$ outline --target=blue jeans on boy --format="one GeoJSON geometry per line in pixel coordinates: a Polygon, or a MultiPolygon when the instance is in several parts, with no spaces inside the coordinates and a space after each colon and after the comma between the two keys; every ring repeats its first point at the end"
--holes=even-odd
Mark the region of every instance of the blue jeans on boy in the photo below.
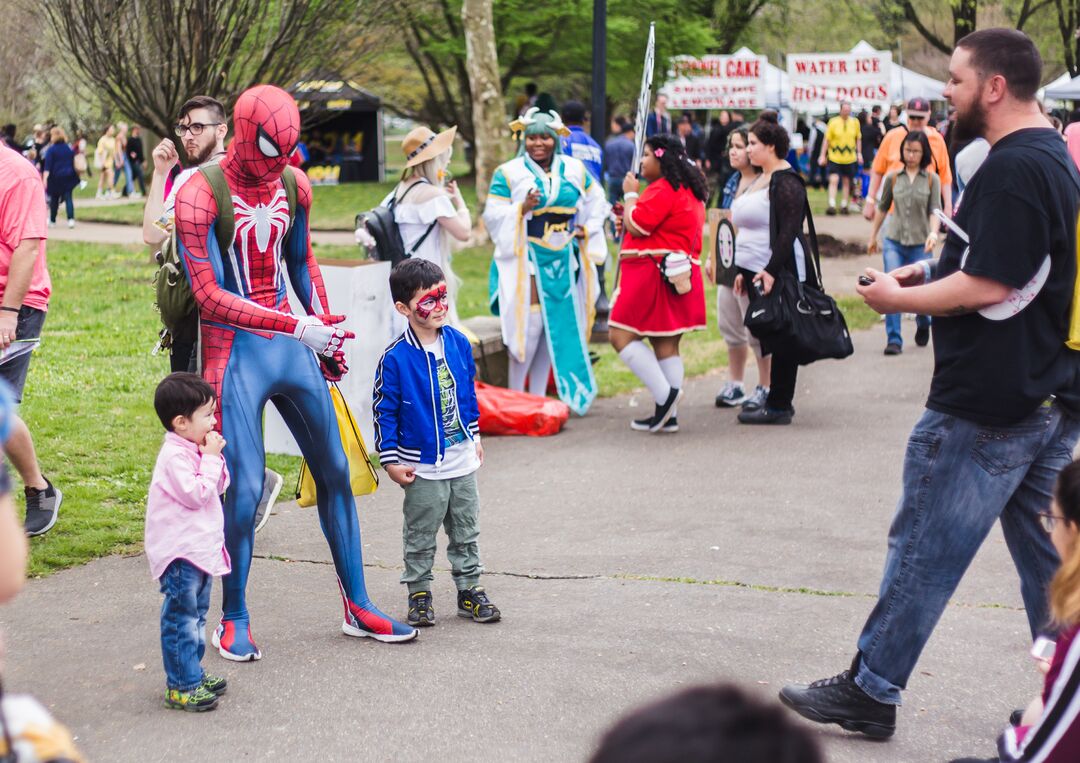
{"type": "MultiPolygon", "coordinates": [[[[883,237],[883,250],[884,269],[886,273],[908,264],[913,264],[932,257],[932,252],[925,252],[923,244],[907,246],[901,244],[895,240],[883,237]]],[[[899,313],[886,314],[887,343],[902,346],[901,317],[899,313]]],[[[930,327],[931,320],[929,316],[919,315],[916,319],[918,327],[930,327]]]]}
{"type": "Polygon", "coordinates": [[[1048,534],[1041,528],[1038,513],[1049,511],[1054,484],[1061,469],[1069,463],[1080,433],[1080,423],[1051,398],[1022,421],[1008,426],[985,426],[954,416],[926,409],[909,437],[903,468],[903,492],[889,532],[888,551],[878,600],[857,642],[861,657],[855,682],[876,701],[900,705],[900,695],[933,629],[972,559],[998,519],[1020,578],[1021,590],[1032,637],[1049,627],[1047,588],[1060,563],[1048,534]]]}
{"type": "Polygon", "coordinates": [[[200,685],[204,677],[201,662],[205,652],[205,637],[206,615],[209,607],[212,576],[183,559],[176,559],[167,567],[160,580],[160,590],[165,596],[161,612],[161,647],[168,689],[191,691],[200,685]]]}

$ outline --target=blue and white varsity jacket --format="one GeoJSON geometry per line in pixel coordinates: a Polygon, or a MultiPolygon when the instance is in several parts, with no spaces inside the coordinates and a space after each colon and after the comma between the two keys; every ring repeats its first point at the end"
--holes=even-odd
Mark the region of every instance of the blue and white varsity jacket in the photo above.
{"type": "MultiPolygon", "coordinates": [[[[443,428],[435,356],[425,350],[411,327],[407,327],[404,333],[387,348],[379,362],[374,381],[373,398],[375,444],[382,465],[401,463],[441,464],[445,449],[445,433],[443,428]]],[[[474,384],[475,368],[471,344],[464,334],[446,325],[440,331],[446,364],[454,383],[459,415],[468,437],[475,441],[479,436],[479,413],[474,384]]]]}

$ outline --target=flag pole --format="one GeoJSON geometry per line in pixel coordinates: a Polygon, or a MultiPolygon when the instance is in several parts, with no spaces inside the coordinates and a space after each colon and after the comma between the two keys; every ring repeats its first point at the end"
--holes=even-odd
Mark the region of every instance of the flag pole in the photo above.
{"type": "Polygon", "coordinates": [[[651,104],[651,92],[653,76],[655,65],[655,24],[651,22],[645,56],[643,70],[641,87],[637,104],[637,113],[635,123],[635,151],[632,170],[635,175],[639,174],[644,147],[647,119],[651,104]]]}

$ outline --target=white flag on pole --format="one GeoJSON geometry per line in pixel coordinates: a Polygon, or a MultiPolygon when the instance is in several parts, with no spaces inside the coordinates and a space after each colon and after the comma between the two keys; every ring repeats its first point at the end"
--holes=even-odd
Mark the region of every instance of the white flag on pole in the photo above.
{"type": "Polygon", "coordinates": [[[651,107],[651,91],[655,59],[655,23],[650,23],[649,33],[644,63],[641,88],[637,105],[637,113],[635,123],[635,152],[632,171],[635,175],[639,174],[645,139],[647,118],[651,107]]]}

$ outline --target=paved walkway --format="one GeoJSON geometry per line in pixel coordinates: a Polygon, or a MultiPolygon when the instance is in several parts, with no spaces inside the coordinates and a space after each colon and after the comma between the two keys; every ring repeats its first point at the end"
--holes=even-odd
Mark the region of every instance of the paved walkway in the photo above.
{"type": "MultiPolygon", "coordinates": [[[[770,699],[785,681],[818,679],[848,666],[860,626],[874,604],[908,431],[920,412],[932,369],[932,352],[912,347],[899,357],[883,359],[881,326],[855,336],[857,353],[847,361],[818,363],[800,374],[796,422],[789,428],[744,428],[712,405],[719,374],[689,382],[678,435],[633,434],[626,425],[648,402],[634,395],[603,400],[554,439],[488,438],[481,478],[484,582],[506,616],[501,624],[480,626],[454,616],[452,581],[441,557],[434,593],[439,624],[408,645],[386,645],[342,636],[336,582],[314,510],[283,504],[258,538],[249,599],[264,660],[253,664],[228,663],[210,651],[206,666],[229,677],[230,689],[219,710],[204,717],[166,711],[159,703],[163,685],[157,630],[160,598],[142,557],[111,557],[30,584],[0,615],[7,638],[6,689],[34,692],[70,725],[90,759],[117,763],[191,757],[266,760],[397,760],[431,748],[445,761],[584,761],[603,730],[625,711],[646,701],[701,682],[732,681],[770,699]]],[[[992,533],[933,636],[906,693],[896,738],[879,744],[831,728],[816,731],[831,762],[942,761],[961,755],[989,756],[1001,726],[1041,685],[1026,654],[1027,629],[1014,572],[1000,532],[992,533]]],[[[368,584],[374,601],[400,617],[406,595],[400,584],[400,490],[387,480],[375,495],[359,501],[368,584]]]]}

